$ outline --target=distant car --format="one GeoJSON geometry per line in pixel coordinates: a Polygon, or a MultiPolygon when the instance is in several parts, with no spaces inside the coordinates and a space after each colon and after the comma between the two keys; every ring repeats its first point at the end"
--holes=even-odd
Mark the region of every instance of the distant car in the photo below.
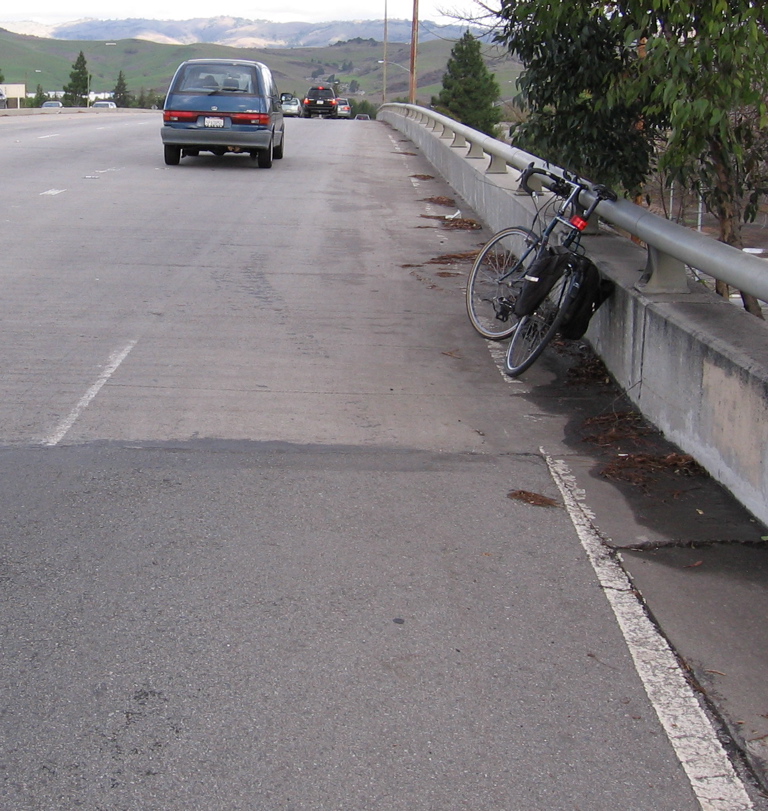
{"type": "Polygon", "coordinates": [[[337,101],[335,93],[332,87],[321,85],[310,87],[302,103],[304,117],[312,118],[313,116],[337,118],[337,101]]]}
{"type": "Polygon", "coordinates": [[[117,109],[117,105],[115,102],[103,100],[99,100],[94,102],[90,107],[97,108],[117,109]]]}
{"type": "Polygon", "coordinates": [[[43,108],[63,108],[63,102],[54,100],[50,100],[45,102],[40,106],[43,108]]]}
{"type": "Polygon", "coordinates": [[[352,115],[352,109],[348,99],[344,98],[337,98],[337,117],[340,118],[351,119],[352,115]]]}
{"type": "Polygon", "coordinates": [[[358,114],[355,116],[355,120],[362,120],[367,121],[371,120],[369,115],[365,114],[358,114]]]}
{"type": "Polygon", "coordinates": [[[292,96],[291,98],[287,98],[282,101],[282,111],[285,116],[289,116],[300,117],[302,112],[302,108],[300,100],[292,96]]]}
{"type": "Polygon", "coordinates": [[[270,69],[261,62],[235,59],[192,59],[181,64],[174,75],[165,102],[161,135],[164,146],[164,157],[166,165],[178,165],[182,156],[197,156],[203,150],[218,155],[229,153],[246,153],[262,168],[271,168],[273,160],[282,158],[284,151],[284,120],[280,97],[270,69]]]}

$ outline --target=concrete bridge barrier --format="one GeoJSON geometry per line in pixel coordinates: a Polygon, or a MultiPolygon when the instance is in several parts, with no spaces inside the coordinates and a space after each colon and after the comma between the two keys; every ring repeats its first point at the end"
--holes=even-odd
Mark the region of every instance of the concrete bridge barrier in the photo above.
{"type": "MultiPolygon", "coordinates": [[[[616,293],[595,316],[586,337],[638,409],[684,451],[691,455],[763,523],[768,523],[768,324],[715,295],[687,275],[686,264],[768,301],[768,263],[654,215],[624,200],[614,204],[601,202],[598,212],[603,220],[642,240],[644,248],[606,227],[582,239],[588,253],[606,275],[616,283],[616,293]]],[[[389,104],[383,106],[377,116],[410,138],[443,177],[493,231],[515,224],[531,225],[535,211],[529,197],[518,192],[519,171],[532,162],[545,165],[540,158],[508,146],[426,109],[409,105],[389,104]]]]}

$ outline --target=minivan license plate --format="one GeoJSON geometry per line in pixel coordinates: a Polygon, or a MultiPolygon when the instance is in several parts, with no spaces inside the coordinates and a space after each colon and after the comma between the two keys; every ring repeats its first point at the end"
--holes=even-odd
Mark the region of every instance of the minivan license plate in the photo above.
{"type": "Polygon", "coordinates": [[[220,128],[224,127],[224,119],[219,117],[204,117],[204,127],[220,128]]]}

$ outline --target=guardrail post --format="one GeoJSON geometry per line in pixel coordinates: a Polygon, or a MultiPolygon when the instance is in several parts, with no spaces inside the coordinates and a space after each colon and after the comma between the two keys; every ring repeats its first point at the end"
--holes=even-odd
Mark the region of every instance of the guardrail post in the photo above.
{"type": "Polygon", "coordinates": [[[636,284],[636,288],[648,294],[669,293],[689,293],[685,266],[683,262],[648,244],[646,271],[642,279],[636,284]]]}
{"type": "Polygon", "coordinates": [[[468,152],[465,157],[474,159],[483,158],[486,156],[482,147],[478,142],[475,141],[470,143],[470,148],[468,152]]]}
{"type": "Polygon", "coordinates": [[[496,155],[492,155],[488,166],[485,172],[487,174],[507,174],[507,164],[505,159],[496,155]]]}

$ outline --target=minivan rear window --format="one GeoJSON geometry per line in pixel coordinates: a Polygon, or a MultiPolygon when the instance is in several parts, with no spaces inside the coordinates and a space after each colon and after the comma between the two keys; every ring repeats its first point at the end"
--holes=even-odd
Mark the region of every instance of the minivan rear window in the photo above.
{"type": "Polygon", "coordinates": [[[262,95],[258,72],[249,66],[243,65],[212,64],[189,64],[178,75],[174,86],[171,91],[177,93],[214,94],[222,93],[227,94],[262,95]]]}

